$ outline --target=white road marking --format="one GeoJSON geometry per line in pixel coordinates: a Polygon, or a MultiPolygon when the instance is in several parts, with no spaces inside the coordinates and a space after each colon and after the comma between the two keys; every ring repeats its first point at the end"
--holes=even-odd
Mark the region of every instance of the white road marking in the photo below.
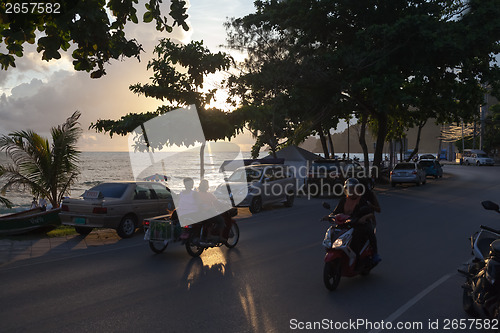
{"type": "MultiPolygon", "coordinates": [[[[383,321],[386,322],[393,322],[403,314],[414,305],[436,288],[449,279],[453,275],[457,273],[453,272],[442,277],[411,299],[405,304],[398,309],[383,321]]],[[[377,333],[383,330],[381,329],[375,329],[368,332],[370,333],[377,333]]]]}

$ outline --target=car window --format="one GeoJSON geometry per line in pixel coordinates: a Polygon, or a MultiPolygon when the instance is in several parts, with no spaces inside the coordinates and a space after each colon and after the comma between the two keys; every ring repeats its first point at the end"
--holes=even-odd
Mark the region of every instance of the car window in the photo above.
{"type": "Polygon", "coordinates": [[[433,166],[434,164],[434,162],[432,161],[422,161],[418,163],[420,164],[420,165],[424,167],[426,167],[433,166]]]}
{"type": "Polygon", "coordinates": [[[129,185],[128,184],[118,183],[104,183],[96,186],[90,189],[90,191],[99,191],[105,199],[106,198],[121,198],[129,185]]]}
{"type": "Polygon", "coordinates": [[[172,195],[170,191],[164,186],[160,184],[153,184],[155,183],[151,184],[152,188],[156,194],[157,198],[160,199],[172,199],[172,195]]]}
{"type": "Polygon", "coordinates": [[[257,168],[241,168],[241,169],[234,170],[236,171],[228,178],[228,181],[233,182],[241,182],[250,183],[259,180],[261,176],[262,170],[257,168]]]}
{"type": "Polygon", "coordinates": [[[153,196],[149,188],[144,186],[145,185],[139,185],[139,183],[136,187],[135,191],[134,200],[144,200],[155,199],[155,198],[154,194],[153,196]]]}
{"type": "Polygon", "coordinates": [[[413,163],[398,163],[395,167],[394,169],[396,170],[407,169],[405,170],[411,169],[415,169],[415,164],[413,163]]]}
{"type": "Polygon", "coordinates": [[[333,161],[313,161],[312,164],[312,169],[315,171],[321,171],[326,172],[334,170],[338,170],[339,166],[340,166],[339,162],[333,161]]]}
{"type": "Polygon", "coordinates": [[[272,181],[276,180],[275,176],[275,172],[274,168],[266,168],[264,172],[264,178],[268,179],[268,181],[272,181]]]}

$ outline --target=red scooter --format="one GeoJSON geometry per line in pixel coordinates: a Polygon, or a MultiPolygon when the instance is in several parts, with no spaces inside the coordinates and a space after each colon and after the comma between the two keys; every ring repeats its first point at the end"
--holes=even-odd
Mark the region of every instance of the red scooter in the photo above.
{"type": "MultiPolygon", "coordinates": [[[[351,249],[351,245],[353,238],[353,229],[348,215],[340,214],[335,215],[329,214],[327,220],[333,225],[328,228],[322,243],[326,250],[326,254],[324,259],[325,263],[323,275],[324,283],[327,289],[331,291],[335,290],[340,282],[341,276],[352,277],[359,274],[364,275],[368,275],[377,264],[373,262],[374,251],[367,239],[360,251],[359,259],[357,259],[356,253],[351,249]]],[[[323,203],[323,207],[330,210],[331,209],[329,203],[323,203]]]]}

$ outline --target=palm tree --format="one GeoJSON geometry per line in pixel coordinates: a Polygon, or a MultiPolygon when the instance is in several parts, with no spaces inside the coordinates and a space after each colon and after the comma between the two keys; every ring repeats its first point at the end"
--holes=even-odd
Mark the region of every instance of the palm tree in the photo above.
{"type": "Polygon", "coordinates": [[[6,206],[7,208],[11,208],[12,207],[12,203],[6,198],[0,196],[0,204],[2,204],[6,206]]]}
{"type": "Polygon", "coordinates": [[[16,132],[0,137],[0,151],[4,151],[12,161],[11,165],[0,166],[0,180],[4,185],[0,190],[4,191],[13,187],[25,189],[29,188],[34,196],[43,197],[50,201],[53,207],[58,207],[64,196],[69,194],[70,187],[74,184],[79,173],[78,163],[80,151],[76,150],[76,143],[82,131],[78,122],[81,113],[77,111],[61,125],[51,128],[51,143],[45,138],[30,130],[16,132]]]}

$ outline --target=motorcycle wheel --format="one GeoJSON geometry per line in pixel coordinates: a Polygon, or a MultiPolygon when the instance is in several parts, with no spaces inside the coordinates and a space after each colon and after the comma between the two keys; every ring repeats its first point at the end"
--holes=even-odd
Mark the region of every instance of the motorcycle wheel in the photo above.
{"type": "Polygon", "coordinates": [[[159,254],[163,252],[167,247],[168,246],[168,242],[164,243],[163,241],[149,241],[149,246],[151,250],[157,254],[159,254]]]}
{"type": "Polygon", "coordinates": [[[327,262],[324,267],[323,278],[325,286],[328,290],[332,291],[336,289],[340,281],[341,277],[341,263],[339,259],[337,259],[332,262],[327,262]]]}
{"type": "Polygon", "coordinates": [[[238,242],[239,240],[239,228],[237,224],[235,223],[234,222],[231,226],[231,229],[230,229],[227,241],[225,241],[225,245],[229,248],[234,248],[238,242]]]}
{"type": "Polygon", "coordinates": [[[193,257],[199,257],[202,253],[204,250],[204,248],[196,245],[194,244],[193,243],[192,239],[190,238],[186,243],[186,249],[189,255],[190,255],[193,257]]]}
{"type": "Polygon", "coordinates": [[[464,310],[469,316],[474,317],[478,317],[478,315],[476,311],[474,310],[473,305],[473,299],[468,290],[464,289],[463,292],[463,308],[464,310]]]}

